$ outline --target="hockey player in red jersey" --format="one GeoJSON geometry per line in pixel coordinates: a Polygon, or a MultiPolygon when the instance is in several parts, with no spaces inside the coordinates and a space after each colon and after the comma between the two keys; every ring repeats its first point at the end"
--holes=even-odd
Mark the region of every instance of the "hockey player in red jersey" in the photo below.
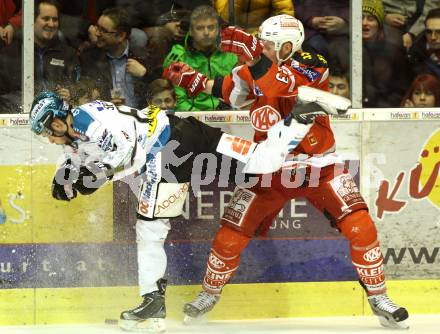
{"type": "MultiPolygon", "coordinates": [[[[303,114],[294,112],[296,119],[305,126],[298,135],[299,143],[291,154],[283,169],[270,175],[261,175],[256,186],[237,186],[221,220],[221,225],[214,238],[203,283],[203,290],[194,301],[186,304],[184,310],[187,320],[198,317],[212,309],[220,298],[221,291],[238,269],[241,253],[256,233],[264,233],[287,201],[299,197],[305,197],[330,220],[349,241],[352,260],[373,312],[384,327],[407,328],[408,311],[393,303],[386,293],[383,259],[378,240],[376,227],[368,212],[368,208],[352,177],[344,167],[343,161],[335,154],[335,141],[328,116],[317,113],[303,114]]],[[[204,76],[181,63],[173,64],[165,70],[164,75],[194,96],[201,91],[211,93],[237,108],[248,106],[256,141],[264,139],[267,131],[274,123],[287,115],[299,103],[315,102],[325,109],[336,109],[345,102],[336,98],[328,99],[328,94],[310,87],[328,91],[328,70],[326,62],[321,56],[301,52],[301,46],[304,39],[304,30],[300,21],[288,15],[278,15],[265,20],[260,27],[259,39],[234,27],[228,27],[222,32],[221,51],[236,53],[244,64],[235,68],[229,76],[208,81],[204,76]]]]}

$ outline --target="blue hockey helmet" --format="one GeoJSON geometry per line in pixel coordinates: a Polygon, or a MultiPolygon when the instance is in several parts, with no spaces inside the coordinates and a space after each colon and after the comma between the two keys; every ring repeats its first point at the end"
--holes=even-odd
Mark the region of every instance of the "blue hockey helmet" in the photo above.
{"type": "Polygon", "coordinates": [[[52,135],[53,131],[50,127],[51,122],[55,118],[66,120],[67,115],[70,108],[68,104],[57,94],[53,92],[49,91],[43,91],[36,96],[32,104],[30,115],[30,121],[31,129],[36,135],[41,135],[44,131],[50,135],[52,135]]]}

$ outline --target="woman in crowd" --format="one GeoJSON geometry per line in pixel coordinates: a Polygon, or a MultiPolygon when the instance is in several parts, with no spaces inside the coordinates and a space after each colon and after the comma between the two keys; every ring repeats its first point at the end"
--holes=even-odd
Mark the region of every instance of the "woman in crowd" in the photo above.
{"type": "Polygon", "coordinates": [[[410,86],[403,99],[400,107],[418,107],[422,108],[433,107],[440,107],[440,81],[434,76],[430,74],[421,74],[416,77],[410,86]]]}

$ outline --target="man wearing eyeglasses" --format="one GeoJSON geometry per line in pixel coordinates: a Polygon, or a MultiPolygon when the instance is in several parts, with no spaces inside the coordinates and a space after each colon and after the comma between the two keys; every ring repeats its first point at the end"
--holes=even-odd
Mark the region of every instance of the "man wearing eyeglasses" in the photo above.
{"type": "Polygon", "coordinates": [[[413,78],[420,74],[432,74],[440,78],[440,8],[436,8],[429,11],[425,20],[425,30],[420,34],[416,38],[413,45],[408,54],[410,61],[412,64],[412,74],[413,78]]]}
{"type": "Polygon", "coordinates": [[[82,74],[95,79],[104,86],[112,88],[110,92],[112,103],[119,105],[123,104],[133,107],[140,107],[142,102],[146,100],[147,86],[153,76],[151,70],[154,66],[154,62],[150,56],[149,52],[146,48],[130,46],[129,38],[131,30],[128,12],[122,8],[110,8],[103,11],[95,26],[97,41],[95,47],[84,51],[80,56],[82,74]]]}

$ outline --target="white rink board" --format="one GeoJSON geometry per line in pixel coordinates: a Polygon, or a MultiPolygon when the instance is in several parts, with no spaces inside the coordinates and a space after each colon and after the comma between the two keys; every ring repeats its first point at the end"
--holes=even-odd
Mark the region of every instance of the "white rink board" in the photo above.
{"type": "Polygon", "coordinates": [[[395,257],[387,261],[387,274],[395,279],[432,278],[440,278],[440,175],[434,166],[440,162],[440,122],[408,121],[398,121],[396,122],[374,122],[370,123],[366,132],[370,135],[364,140],[362,156],[363,177],[364,193],[368,193],[370,198],[369,204],[370,210],[379,230],[381,243],[384,249],[393,250],[395,257]],[[396,190],[394,199],[401,201],[406,204],[398,211],[385,211],[380,219],[377,203],[380,182],[386,180],[389,184],[388,197],[392,190],[396,190]],[[413,174],[411,178],[412,171],[421,162],[422,174],[433,175],[437,171],[437,180],[434,186],[428,189],[426,196],[419,198],[412,196],[410,188],[421,190],[426,182],[420,182],[413,174]],[[400,187],[396,180],[400,172],[403,177],[400,187]],[[425,158],[421,157],[423,150],[428,154],[425,158]]]}

